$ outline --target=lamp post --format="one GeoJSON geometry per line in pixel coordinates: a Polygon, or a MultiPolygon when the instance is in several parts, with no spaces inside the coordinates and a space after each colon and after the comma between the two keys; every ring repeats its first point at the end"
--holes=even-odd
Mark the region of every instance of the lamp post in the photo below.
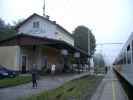
{"type": "MultiPolygon", "coordinates": [[[[76,58],[77,59],[78,69],[80,69],[80,65],[79,67],[80,62],[79,57],[80,59],[80,52],[75,52],[74,54],[74,58],[76,58]]],[[[77,71],[80,73],[80,70],[77,71]]]]}
{"type": "Polygon", "coordinates": [[[64,49],[61,50],[61,54],[63,57],[63,71],[67,65],[66,66],[67,59],[66,59],[68,55],[68,50],[64,49]]]}

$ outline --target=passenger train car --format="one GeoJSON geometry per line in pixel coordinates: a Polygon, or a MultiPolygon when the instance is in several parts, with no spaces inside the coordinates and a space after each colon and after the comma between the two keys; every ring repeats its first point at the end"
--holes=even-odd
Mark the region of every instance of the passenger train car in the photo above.
{"type": "Polygon", "coordinates": [[[121,51],[115,60],[113,64],[114,66],[113,68],[117,75],[119,79],[126,91],[129,97],[129,99],[133,100],[133,33],[132,33],[124,45],[121,51]]]}

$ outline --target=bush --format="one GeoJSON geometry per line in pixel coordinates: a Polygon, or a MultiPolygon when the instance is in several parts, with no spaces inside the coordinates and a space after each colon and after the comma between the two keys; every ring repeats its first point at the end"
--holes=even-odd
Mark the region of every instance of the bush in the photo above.
{"type": "Polygon", "coordinates": [[[40,75],[45,75],[51,72],[51,71],[50,67],[47,67],[46,65],[42,67],[40,73],[39,71],[40,75]]]}
{"type": "Polygon", "coordinates": [[[0,80],[0,88],[2,88],[14,86],[27,83],[31,81],[31,76],[17,76],[14,78],[5,78],[0,80]]]}

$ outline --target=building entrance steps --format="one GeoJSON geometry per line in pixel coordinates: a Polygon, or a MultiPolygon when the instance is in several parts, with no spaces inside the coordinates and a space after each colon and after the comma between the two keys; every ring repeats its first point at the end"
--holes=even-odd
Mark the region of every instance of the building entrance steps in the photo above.
{"type": "Polygon", "coordinates": [[[94,95],[92,96],[91,100],[128,100],[128,98],[121,84],[117,78],[114,72],[112,71],[114,70],[110,70],[100,84],[94,95]]]}

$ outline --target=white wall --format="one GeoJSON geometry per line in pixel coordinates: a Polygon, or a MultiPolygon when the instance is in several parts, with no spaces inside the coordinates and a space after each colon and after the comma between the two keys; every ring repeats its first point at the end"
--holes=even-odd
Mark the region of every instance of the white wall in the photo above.
{"type": "Polygon", "coordinates": [[[70,45],[74,45],[74,39],[64,31],[56,26],[56,25],[53,24],[48,21],[41,18],[37,16],[33,16],[35,17],[31,17],[33,18],[29,20],[18,29],[18,33],[24,33],[37,36],[46,37],[54,39],[62,40],[67,41],[65,42],[72,44],[70,45]],[[39,21],[40,25],[41,26],[37,29],[33,28],[33,22],[36,22],[34,21],[39,21]],[[58,33],[60,34],[55,34],[58,33]]]}
{"type": "Polygon", "coordinates": [[[56,39],[65,41],[70,44],[74,46],[74,40],[71,36],[67,34],[63,31],[58,28],[57,29],[56,39]]]}
{"type": "Polygon", "coordinates": [[[56,29],[55,25],[53,25],[46,20],[43,20],[42,18],[35,16],[33,18],[29,20],[18,29],[19,34],[20,33],[24,33],[34,35],[41,36],[45,36],[49,38],[55,38],[55,34],[54,34],[56,30],[56,29]],[[34,21],[39,21],[40,25],[41,26],[37,29],[33,28],[33,22],[36,22],[34,21]]]}
{"type": "Polygon", "coordinates": [[[6,46],[4,47],[0,47],[0,65],[2,65],[8,68],[8,69],[19,70],[19,64],[18,66],[19,61],[18,63],[19,59],[19,49],[20,51],[19,46],[6,46]]]}

